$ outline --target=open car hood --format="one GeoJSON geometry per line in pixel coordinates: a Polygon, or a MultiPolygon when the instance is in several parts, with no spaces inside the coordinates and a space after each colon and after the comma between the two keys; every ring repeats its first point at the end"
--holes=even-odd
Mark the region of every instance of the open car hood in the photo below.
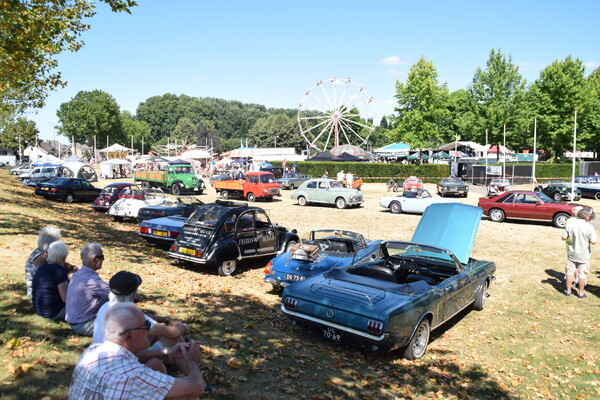
{"type": "Polygon", "coordinates": [[[481,208],[469,205],[457,203],[442,203],[440,204],[433,204],[426,208],[412,237],[412,242],[443,248],[452,252],[461,263],[466,264],[470,257],[478,228],[483,211],[481,208]]]}

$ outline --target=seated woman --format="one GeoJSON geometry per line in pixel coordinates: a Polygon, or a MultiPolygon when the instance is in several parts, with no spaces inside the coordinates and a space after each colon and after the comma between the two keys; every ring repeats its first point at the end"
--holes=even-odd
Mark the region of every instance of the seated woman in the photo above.
{"type": "Polygon", "coordinates": [[[65,314],[65,306],[68,281],[68,272],[65,267],[68,249],[65,243],[61,241],[55,241],[48,246],[47,259],[38,269],[33,279],[33,303],[37,314],[44,317],[56,320],[64,320],[65,314]]]}
{"type": "Polygon", "coordinates": [[[46,261],[48,247],[51,243],[60,239],[61,237],[61,230],[53,226],[45,226],[40,230],[37,241],[38,245],[29,256],[25,263],[25,270],[27,293],[28,298],[32,298],[32,282],[39,266],[46,261]]]}

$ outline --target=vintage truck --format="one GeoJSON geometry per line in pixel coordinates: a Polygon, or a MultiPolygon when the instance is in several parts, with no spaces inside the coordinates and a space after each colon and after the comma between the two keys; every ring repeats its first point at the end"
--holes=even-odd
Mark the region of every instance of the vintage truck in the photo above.
{"type": "Polygon", "coordinates": [[[169,191],[174,195],[178,195],[184,192],[192,192],[195,194],[202,194],[205,188],[204,182],[199,178],[195,174],[192,166],[184,164],[178,165],[168,165],[167,170],[145,171],[136,171],[134,174],[134,183],[141,182],[142,188],[146,189],[152,187],[158,187],[169,191]]]}
{"type": "Polygon", "coordinates": [[[281,189],[273,173],[267,172],[248,172],[244,180],[228,180],[214,181],[213,186],[220,195],[226,199],[232,196],[242,197],[252,202],[259,198],[263,198],[270,202],[274,196],[279,196],[281,189]]]}

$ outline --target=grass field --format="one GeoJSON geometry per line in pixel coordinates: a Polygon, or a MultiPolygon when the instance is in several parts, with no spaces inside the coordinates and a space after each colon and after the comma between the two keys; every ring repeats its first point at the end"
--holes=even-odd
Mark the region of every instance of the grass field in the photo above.
{"type": "MultiPolygon", "coordinates": [[[[222,278],[209,268],[186,269],[172,263],[163,250],[150,247],[137,237],[137,224],[115,222],[106,215],[94,212],[88,204],[68,204],[40,199],[4,170],[0,170],[0,333],[1,340],[0,399],[66,399],[72,367],[91,339],[73,336],[67,324],[49,321],[33,314],[29,299],[25,296],[24,261],[35,246],[38,228],[50,224],[60,227],[70,251],[67,261],[80,265],[79,250],[86,241],[103,243],[106,259],[100,274],[106,280],[123,268],[143,276],[141,307],[189,321],[193,330],[192,337],[206,345],[200,364],[218,399],[594,399],[600,397],[600,302],[599,245],[594,250],[586,300],[562,296],[565,252],[560,231],[549,224],[515,221],[497,224],[483,218],[472,257],[497,263],[497,278],[490,288],[491,295],[483,312],[465,311],[434,332],[427,355],[419,361],[404,361],[398,353],[380,354],[347,345],[324,342],[318,334],[291,327],[279,308],[279,296],[270,292],[270,286],[262,282],[265,260],[245,264],[233,277],[222,278]]],[[[365,184],[365,205],[357,209],[339,210],[327,207],[298,207],[290,198],[290,191],[272,203],[257,203],[270,212],[271,220],[306,235],[311,228],[339,228],[355,230],[372,239],[410,239],[420,217],[415,215],[393,215],[378,206],[378,196],[387,195],[384,184],[365,184]]],[[[211,188],[199,198],[207,203],[217,198],[211,188]]],[[[479,195],[473,189],[464,203],[476,205],[479,195]]],[[[581,201],[594,207],[595,200],[581,201]]]]}

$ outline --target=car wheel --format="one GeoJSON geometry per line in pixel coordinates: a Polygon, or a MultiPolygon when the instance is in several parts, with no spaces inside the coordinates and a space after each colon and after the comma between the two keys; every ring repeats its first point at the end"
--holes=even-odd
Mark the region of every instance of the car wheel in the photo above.
{"type": "Polygon", "coordinates": [[[308,203],[305,197],[301,196],[299,197],[298,198],[298,204],[301,206],[306,206],[308,203]]]}
{"type": "Polygon", "coordinates": [[[553,199],[556,201],[560,201],[562,200],[562,196],[559,192],[555,192],[553,196],[553,199]]]}
{"type": "Polygon", "coordinates": [[[73,203],[74,199],[74,197],[72,193],[67,193],[65,197],[65,202],[70,204],[73,203]]]}
{"type": "Polygon", "coordinates": [[[503,210],[497,208],[493,208],[495,209],[490,210],[489,215],[490,219],[495,222],[500,222],[504,221],[505,217],[505,214],[503,210]]]}
{"type": "Polygon", "coordinates": [[[568,219],[569,219],[569,215],[565,213],[559,213],[554,216],[553,221],[554,226],[561,229],[565,227],[568,219]]]}
{"type": "Polygon", "coordinates": [[[290,241],[289,241],[286,247],[286,252],[292,251],[291,250],[297,243],[296,241],[292,240],[290,241]]]}
{"type": "Polygon", "coordinates": [[[149,182],[147,181],[143,181],[141,184],[142,189],[149,189],[151,187],[149,182]]]}
{"type": "Polygon", "coordinates": [[[390,205],[390,209],[391,213],[396,214],[398,214],[402,212],[402,208],[400,203],[398,202],[394,202],[390,205]]]}
{"type": "Polygon", "coordinates": [[[430,325],[428,319],[423,319],[419,324],[403,354],[404,358],[411,360],[415,360],[421,358],[424,354],[426,350],[429,341],[430,331],[430,325]]]}
{"type": "Polygon", "coordinates": [[[254,202],[256,200],[256,196],[251,192],[249,192],[246,197],[249,202],[254,202]]]}
{"type": "Polygon", "coordinates": [[[335,203],[337,208],[339,209],[343,209],[346,208],[346,202],[344,198],[340,197],[338,198],[337,198],[335,203]]]}
{"type": "Polygon", "coordinates": [[[289,187],[290,190],[294,190],[295,189],[294,184],[290,184],[289,187]]]}
{"type": "Polygon", "coordinates": [[[171,193],[176,196],[181,194],[181,192],[178,184],[174,183],[171,187],[171,193]]]}
{"type": "Polygon", "coordinates": [[[438,189],[438,194],[440,197],[444,197],[444,195],[443,191],[439,191],[438,189]]]}
{"type": "Polygon", "coordinates": [[[225,199],[229,198],[229,192],[226,190],[222,190],[221,193],[221,197],[225,199]]]}
{"type": "Polygon", "coordinates": [[[594,195],[594,197],[596,200],[600,200],[600,192],[596,192],[594,195]]]}
{"type": "Polygon", "coordinates": [[[236,267],[236,260],[226,260],[228,261],[224,261],[219,265],[218,270],[218,274],[221,276],[229,276],[235,271],[236,267]]]}
{"type": "Polygon", "coordinates": [[[487,290],[489,285],[487,281],[485,281],[479,291],[476,298],[474,303],[473,304],[473,309],[477,311],[480,311],[484,309],[488,294],[487,290]]]}

